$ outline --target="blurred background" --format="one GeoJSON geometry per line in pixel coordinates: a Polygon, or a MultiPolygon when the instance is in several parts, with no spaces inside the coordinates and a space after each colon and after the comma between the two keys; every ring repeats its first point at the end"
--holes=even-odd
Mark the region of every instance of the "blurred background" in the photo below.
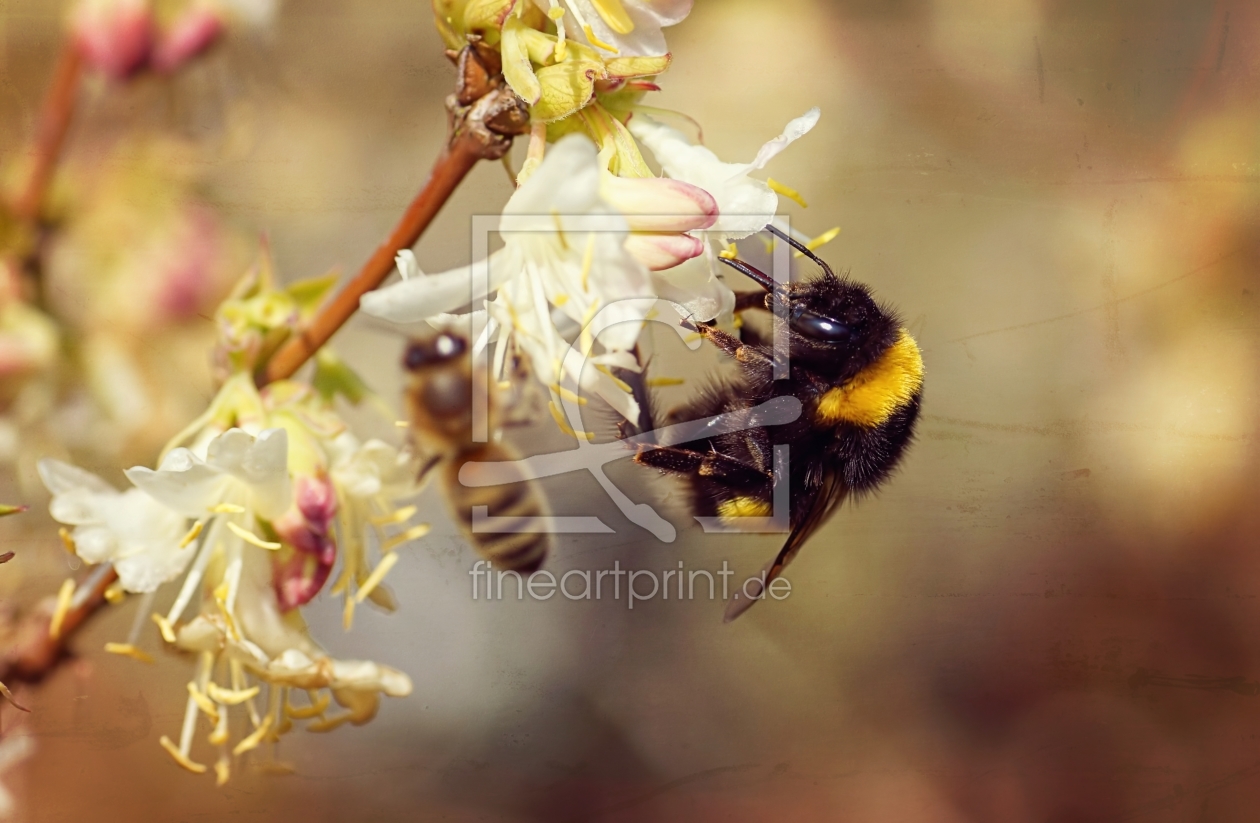
{"type": "MultiPolygon", "coordinates": [[[[346,635],[334,601],[315,602],[315,634],[334,654],[373,658],[406,671],[416,684],[411,698],[387,701],[375,723],[322,736],[294,732],[280,746],[292,776],[245,771],[224,788],[175,768],[156,740],[178,728],[191,666],[172,658],[150,667],[99,651],[131,625],[134,601],[110,609],[76,639],[80,657],[20,697],[35,710],[15,731],[36,741],[34,757],[4,776],[23,820],[621,820],[1210,821],[1250,820],[1260,804],[1260,520],[1255,504],[1260,150],[1260,6],[1240,0],[1077,2],[1070,0],[699,0],[690,19],[668,33],[675,59],[653,104],[691,114],[721,158],[746,161],[791,118],[820,105],[821,125],[774,162],[770,174],[802,192],[809,209],[784,202],[795,226],[810,234],[843,228],[822,255],[899,308],[925,350],[927,385],[919,438],[895,479],[878,495],[838,514],[789,570],[793,594],[724,627],[715,601],[473,602],[467,572],[473,560],[429,492],[435,534],[407,550],[389,579],[402,605],[394,616],[365,611],[346,635]]],[[[285,279],[356,268],[383,237],[423,179],[444,138],[443,102],[453,78],[422,0],[291,1],[269,31],[238,40],[173,81],[143,81],[120,91],[93,85],[69,143],[70,164],[99,170],[124,132],[179,136],[183,152],[161,155],[172,173],[196,177],[199,194],[243,240],[242,269],[263,234],[285,279]]],[[[558,514],[600,514],[619,534],[563,538],[551,569],[709,567],[757,571],[782,538],[705,536],[691,525],[669,546],[628,524],[583,475],[548,484],[558,514]]],[[[25,145],[61,39],[58,3],[0,2],[0,152],[10,158],[25,145]]],[[[416,248],[421,267],[434,272],[468,261],[470,215],[496,212],[511,191],[504,169],[485,163],[460,190],[416,248]]],[[[55,591],[70,562],[48,521],[0,522],[0,548],[21,551],[1,574],[4,599],[21,603],[55,591]]],[[[335,343],[394,402],[401,334],[357,319],[335,343]]],[[[614,474],[633,499],[651,502],[674,488],[623,464],[614,474]]],[[[212,395],[208,369],[191,365],[178,372],[201,403],[212,395]]]]}

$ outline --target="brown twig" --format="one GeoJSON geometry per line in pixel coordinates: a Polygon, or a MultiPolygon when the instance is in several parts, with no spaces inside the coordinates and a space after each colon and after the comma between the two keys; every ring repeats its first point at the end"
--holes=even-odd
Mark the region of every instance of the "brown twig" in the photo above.
{"type": "Polygon", "coordinates": [[[82,72],[82,59],[72,39],[67,39],[60,56],[52,83],[43,102],[34,148],[32,166],[25,185],[13,204],[14,213],[20,219],[32,224],[39,222],[49,186],[74,114],[82,72]]]}
{"type": "Polygon", "coordinates": [[[388,237],[376,250],[359,272],[321,311],[301,333],[290,338],[275,354],[259,377],[259,385],[290,377],[339,330],[358,308],[360,298],[380,285],[394,269],[396,254],[416,242],[458,185],[482,157],[468,138],[457,136],[446,149],[435,165],[428,180],[388,237]]]}
{"type": "Polygon", "coordinates": [[[342,327],[358,308],[361,296],[379,287],[394,269],[396,253],[413,246],[464,177],[481,159],[497,160],[506,155],[514,137],[529,132],[528,109],[503,81],[499,54],[475,40],[453,57],[458,71],[457,91],[447,99],[451,137],[425,184],[384,243],[378,247],[354,279],[335,296],[301,333],[289,339],[272,357],[257,379],[260,386],[292,375],[342,327]]]}

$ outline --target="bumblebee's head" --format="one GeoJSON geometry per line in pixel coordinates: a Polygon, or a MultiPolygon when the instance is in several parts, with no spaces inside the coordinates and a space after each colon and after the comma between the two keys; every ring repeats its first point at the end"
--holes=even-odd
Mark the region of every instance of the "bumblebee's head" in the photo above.
{"type": "Polygon", "coordinates": [[[403,360],[403,367],[411,373],[443,365],[465,355],[469,348],[468,341],[461,335],[448,331],[442,331],[428,337],[412,339],[406,348],[403,360]]]}
{"type": "Polygon", "coordinates": [[[774,300],[784,300],[790,337],[790,354],[793,359],[801,359],[812,369],[842,380],[860,371],[880,356],[897,338],[899,327],[896,317],[876,303],[865,286],[839,278],[828,269],[820,276],[775,294],[774,300]]]}
{"type": "Polygon", "coordinates": [[[767,291],[766,309],[774,310],[776,302],[783,305],[790,338],[790,358],[831,379],[846,380],[876,360],[898,338],[899,326],[897,318],[876,303],[865,286],[836,276],[822,261],[809,254],[823,268],[820,276],[802,283],[786,285],[777,283],[769,275],[738,259],[723,258],[723,262],[754,280],[767,291]]]}

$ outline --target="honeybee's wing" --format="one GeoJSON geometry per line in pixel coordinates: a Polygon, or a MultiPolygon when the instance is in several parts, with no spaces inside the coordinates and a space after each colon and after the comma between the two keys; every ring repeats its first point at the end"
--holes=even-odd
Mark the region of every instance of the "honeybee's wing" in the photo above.
{"type": "Polygon", "coordinates": [[[775,557],[764,568],[750,596],[741,590],[728,602],[723,621],[729,623],[749,609],[762,598],[764,590],[774,580],[781,575],[786,567],[796,556],[801,548],[819,527],[827,521],[847,495],[849,489],[838,472],[825,471],[807,511],[800,521],[792,525],[792,529],[784,545],[775,557]]]}

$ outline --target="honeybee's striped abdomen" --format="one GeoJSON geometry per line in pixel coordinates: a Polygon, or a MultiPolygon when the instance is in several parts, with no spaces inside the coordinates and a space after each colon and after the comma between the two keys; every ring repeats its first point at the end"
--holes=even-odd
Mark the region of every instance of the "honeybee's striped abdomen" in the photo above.
{"type": "Polygon", "coordinates": [[[463,485],[458,478],[461,467],[469,461],[486,462],[505,462],[517,459],[517,455],[496,444],[485,444],[479,448],[465,452],[445,466],[449,505],[456,520],[476,550],[498,568],[528,574],[540,568],[550,548],[551,538],[545,527],[549,515],[543,498],[534,481],[526,479],[495,486],[471,487],[463,485]]]}

